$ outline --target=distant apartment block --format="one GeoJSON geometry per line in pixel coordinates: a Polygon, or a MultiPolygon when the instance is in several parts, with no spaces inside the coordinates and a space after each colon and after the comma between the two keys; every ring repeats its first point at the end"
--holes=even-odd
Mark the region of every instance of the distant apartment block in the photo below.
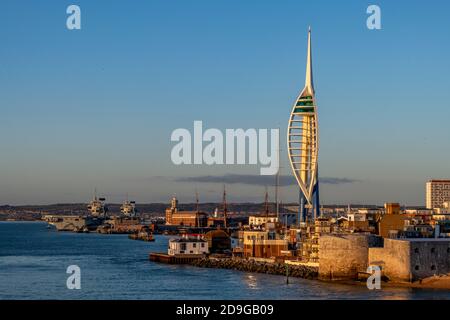
{"type": "Polygon", "coordinates": [[[450,201],[450,180],[431,180],[426,183],[426,205],[427,209],[442,208],[444,203],[450,201]]]}

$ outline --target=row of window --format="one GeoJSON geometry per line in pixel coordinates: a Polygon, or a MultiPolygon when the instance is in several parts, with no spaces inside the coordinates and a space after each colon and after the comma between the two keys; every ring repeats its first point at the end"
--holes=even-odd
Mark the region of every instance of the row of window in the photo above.
{"type": "MultiPolygon", "coordinates": [[[[247,240],[257,240],[257,237],[255,236],[247,236],[247,240]]],[[[264,240],[264,236],[260,236],[260,240],[264,240]]]]}
{"type": "MultiPolygon", "coordinates": [[[[417,255],[419,252],[419,248],[415,248],[414,251],[417,255]]],[[[431,248],[431,253],[435,253],[436,251],[436,249],[435,248],[431,248]]],[[[447,248],[447,253],[450,253],[450,248],[447,248]]]]}
{"type": "MultiPolygon", "coordinates": [[[[432,265],[431,268],[432,271],[435,271],[436,270],[436,266],[434,265],[432,265]]],[[[415,267],[416,272],[417,271],[421,269],[420,268],[417,264],[415,267]]]]}
{"type": "MultiPolygon", "coordinates": [[[[182,250],[186,250],[187,248],[187,247],[186,243],[182,243],[180,246],[181,251],[182,250]]],[[[197,243],[194,243],[192,244],[193,248],[197,248],[197,243]]],[[[205,243],[201,243],[201,248],[204,248],[205,247],[205,243]]]]}

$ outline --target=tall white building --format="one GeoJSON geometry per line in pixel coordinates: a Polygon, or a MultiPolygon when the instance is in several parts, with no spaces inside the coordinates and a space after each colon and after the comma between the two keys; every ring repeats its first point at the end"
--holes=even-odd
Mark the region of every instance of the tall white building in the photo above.
{"type": "Polygon", "coordinates": [[[450,202],[450,180],[431,180],[426,183],[426,205],[427,209],[442,208],[445,202],[450,202]]]}

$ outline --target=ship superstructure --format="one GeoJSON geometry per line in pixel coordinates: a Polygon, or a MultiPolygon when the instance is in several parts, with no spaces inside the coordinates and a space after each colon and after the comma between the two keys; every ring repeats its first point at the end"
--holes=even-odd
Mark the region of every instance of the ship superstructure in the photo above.
{"type": "Polygon", "coordinates": [[[135,201],[129,201],[127,198],[127,200],[123,202],[122,206],[120,208],[120,212],[124,215],[128,217],[136,217],[137,213],[135,206],[135,201]]]}
{"type": "Polygon", "coordinates": [[[98,217],[106,217],[107,213],[107,207],[105,204],[105,198],[98,198],[96,192],[94,192],[94,196],[92,201],[89,203],[87,207],[89,211],[91,216],[98,217]]]}

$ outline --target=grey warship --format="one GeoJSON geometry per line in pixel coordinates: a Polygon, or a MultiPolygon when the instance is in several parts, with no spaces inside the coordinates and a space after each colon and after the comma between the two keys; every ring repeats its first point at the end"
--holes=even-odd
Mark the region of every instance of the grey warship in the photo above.
{"type": "Polygon", "coordinates": [[[107,215],[108,209],[105,203],[105,198],[98,198],[95,191],[92,201],[88,204],[87,208],[89,213],[85,215],[47,215],[43,217],[46,222],[53,226],[59,231],[82,232],[87,232],[96,231],[98,227],[103,224],[108,217],[107,215]]]}

